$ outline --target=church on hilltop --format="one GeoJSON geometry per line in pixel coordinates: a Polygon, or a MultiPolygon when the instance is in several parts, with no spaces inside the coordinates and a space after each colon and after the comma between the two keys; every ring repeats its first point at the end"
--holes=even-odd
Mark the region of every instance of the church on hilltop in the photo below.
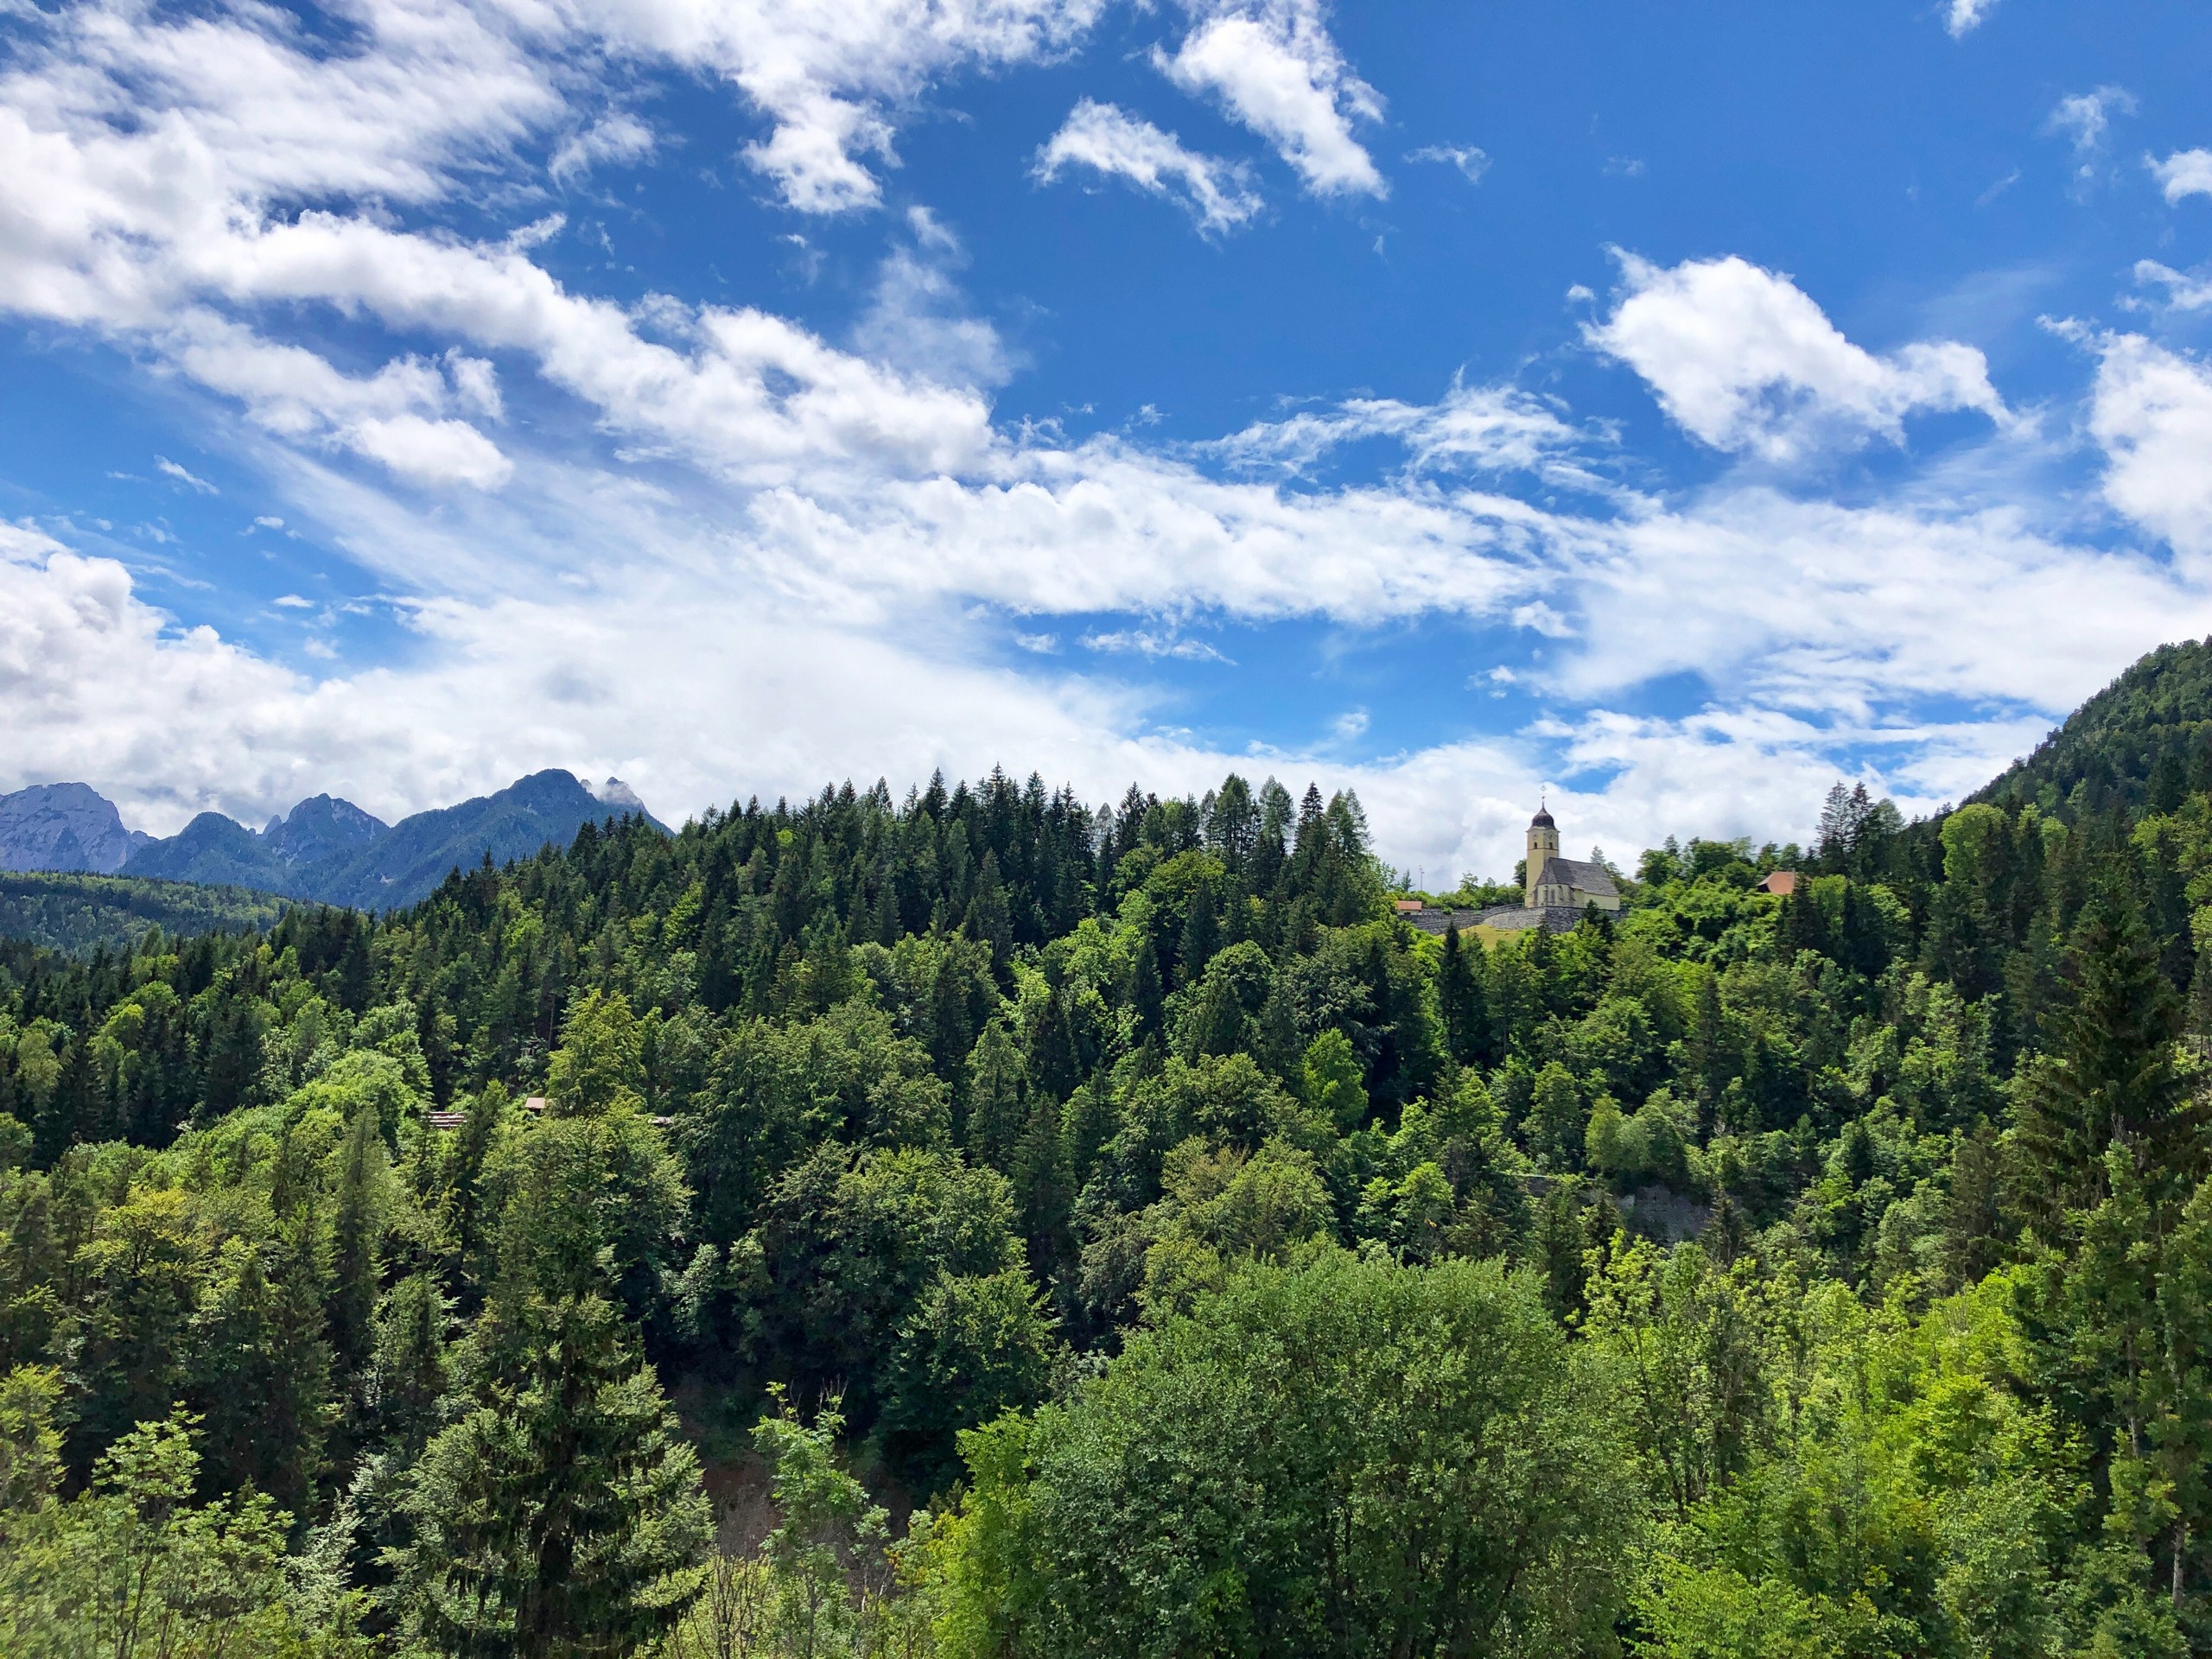
{"type": "Polygon", "coordinates": [[[1526,834],[1526,908],[1532,910],[1568,909],[1578,914],[1589,905],[1608,912],[1620,909],[1621,899],[1609,871],[1600,863],[1568,860],[1559,855],[1559,837],[1554,819],[1541,804],[1526,834]]]}
{"type": "Polygon", "coordinates": [[[1448,928],[1486,931],[1493,934],[1523,931],[1537,928],[1557,933],[1572,930],[1590,906],[1609,913],[1621,909],[1621,896],[1610,872],[1604,864],[1561,857],[1556,822],[1541,804],[1527,830],[1524,896],[1522,905],[1495,906],[1478,911],[1424,907],[1407,918],[1427,931],[1442,935],[1448,928]]]}

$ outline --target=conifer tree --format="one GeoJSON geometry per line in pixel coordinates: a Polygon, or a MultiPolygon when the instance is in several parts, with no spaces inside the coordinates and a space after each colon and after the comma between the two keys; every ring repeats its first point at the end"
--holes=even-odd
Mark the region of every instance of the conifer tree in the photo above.
{"type": "Polygon", "coordinates": [[[1491,1020],[1482,974],[1486,963],[1482,946],[1465,941],[1454,923],[1445,932],[1436,989],[1447,1048],[1452,1060],[1458,1064],[1485,1067],[1491,1062],[1491,1020]]]}
{"type": "Polygon", "coordinates": [[[2024,1079],[2020,1140],[2031,1161],[2024,1193],[2048,1227],[2065,1211],[2091,1211],[2107,1196],[2105,1149],[2116,1146],[2126,1154],[2153,1204],[2174,1199],[2176,1185],[2201,1162],[2206,1109],[2177,1063],[2182,1014],[2125,891],[2109,884],[2091,903],[2076,928],[2064,965],[2063,1001],[2046,1021],[2050,1052],[2024,1079]]]}
{"type": "Polygon", "coordinates": [[[367,1357],[371,1344],[371,1326],[378,1290],[387,1165],[377,1107],[364,1105],[353,1119],[341,1148],[338,1184],[333,1210],[333,1272],[329,1313],[333,1341],[341,1361],[351,1368],[367,1357]]]}
{"type": "Polygon", "coordinates": [[[616,1309],[599,1294],[544,1300],[526,1293],[488,1315],[492,1326],[468,1362],[482,1369],[472,1406],[430,1441],[415,1471],[403,1506],[414,1536],[391,1557],[410,1633],[463,1659],[563,1659],[634,1653],[671,1629],[698,1592],[712,1523],[696,1455],[683,1436],[651,1367],[638,1361],[616,1309]]]}

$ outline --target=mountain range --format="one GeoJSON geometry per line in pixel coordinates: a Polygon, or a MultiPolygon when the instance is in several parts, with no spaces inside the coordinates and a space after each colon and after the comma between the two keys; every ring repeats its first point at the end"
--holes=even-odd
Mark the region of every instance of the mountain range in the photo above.
{"type": "Polygon", "coordinates": [[[323,794],[302,802],[257,832],[219,812],[201,812],[175,836],[158,839],[124,828],[117,807],[82,782],[35,785],[0,797],[0,870],[83,872],[246,888],[286,897],[378,911],[410,905],[429,894],[454,868],[472,868],[488,855],[495,865],[534,854],[548,842],[566,846],[583,824],[637,815],[658,826],[630,788],[613,777],[594,788],[564,770],[549,769],[524,778],[500,791],[386,823],[353,804],[323,794]]]}

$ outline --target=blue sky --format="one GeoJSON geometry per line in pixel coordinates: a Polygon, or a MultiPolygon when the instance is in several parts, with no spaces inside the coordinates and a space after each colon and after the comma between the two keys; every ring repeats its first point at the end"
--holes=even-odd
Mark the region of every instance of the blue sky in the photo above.
{"type": "Polygon", "coordinates": [[[1945,0],[1926,4],[1326,8],[1310,0],[484,0],[474,6],[367,1],[321,10],[88,3],[0,14],[0,786],[81,776],[158,831],[209,805],[254,822],[326,788],[391,817],[554,765],[628,779],[664,817],[837,779],[1034,769],[1090,794],[1200,788],[1228,769],[1359,788],[1387,855],[1433,880],[1510,865],[1533,795],[1548,786],[1568,839],[1627,853],[1668,833],[1801,835],[1835,777],[1862,777],[1918,810],[1966,791],[2145,648],[2212,627],[2212,124],[2201,91],[2212,27],[2202,7],[1945,0]]]}

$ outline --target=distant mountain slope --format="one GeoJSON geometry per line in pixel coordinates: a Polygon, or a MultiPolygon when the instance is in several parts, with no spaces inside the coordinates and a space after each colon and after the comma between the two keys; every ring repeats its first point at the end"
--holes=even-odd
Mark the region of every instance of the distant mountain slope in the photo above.
{"type": "Polygon", "coordinates": [[[269,892],[281,891],[291,872],[289,866],[253,831],[223,814],[210,811],[199,814],[175,836],[153,842],[139,849],[122,868],[124,875],[151,880],[236,886],[269,892]]]}
{"type": "Polygon", "coordinates": [[[2103,810],[2116,798],[2133,806],[2171,807],[2192,789],[2212,788],[2212,639],[2166,645],[2145,655],[2079,708],[2032,752],[1969,798],[2007,806],[2034,803],[2050,811],[2103,810]]]}
{"type": "Polygon", "coordinates": [[[351,859],[389,834],[389,826],[359,807],[325,794],[302,802],[258,834],[224,815],[210,811],[199,815],[177,836],[143,845],[124,867],[123,874],[155,879],[236,886],[304,897],[316,896],[313,873],[318,866],[351,859]]]}
{"type": "Polygon", "coordinates": [[[82,782],[30,786],[0,797],[0,870],[60,870],[111,872],[120,868],[136,848],[149,841],[143,833],[126,830],[114,805],[82,782]]]}
{"type": "Polygon", "coordinates": [[[288,906],[282,899],[234,888],[74,873],[40,872],[0,874],[0,938],[28,940],[50,950],[82,957],[103,944],[111,948],[138,939],[156,925],[170,935],[182,936],[273,925],[288,906]]]}
{"type": "Polygon", "coordinates": [[[352,853],[388,834],[391,826],[352,803],[323,793],[298,803],[284,817],[273,820],[262,832],[262,840],[287,866],[308,865],[332,856],[352,853]]]}
{"type": "Polygon", "coordinates": [[[327,902],[378,911],[410,905],[431,893],[454,868],[472,868],[488,855],[495,865],[537,854],[548,842],[565,848],[585,823],[605,823],[626,815],[646,817],[629,792],[610,779],[603,800],[568,772],[551,768],[521,779],[497,793],[408,817],[357,853],[325,859],[296,872],[290,891],[327,902]]]}
{"type": "Polygon", "coordinates": [[[297,899],[377,910],[410,905],[428,896],[454,868],[473,868],[488,854],[496,865],[534,855],[548,842],[566,847],[582,826],[635,814],[658,826],[628,788],[612,778],[595,791],[565,771],[552,769],[531,775],[496,793],[413,816],[391,827],[350,803],[324,795],[306,801],[258,834],[219,813],[202,813],[175,836],[143,843],[122,868],[125,876],[246,887],[297,899]]]}

